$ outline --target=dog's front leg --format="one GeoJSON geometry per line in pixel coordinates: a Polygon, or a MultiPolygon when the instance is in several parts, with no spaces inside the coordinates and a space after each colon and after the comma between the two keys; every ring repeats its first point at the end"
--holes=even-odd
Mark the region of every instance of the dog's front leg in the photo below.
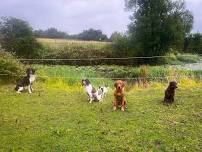
{"type": "Polygon", "coordinates": [[[31,91],[33,92],[34,90],[32,84],[30,86],[31,91]]]}
{"type": "Polygon", "coordinates": [[[92,103],[93,99],[93,96],[91,95],[89,95],[89,103],[92,103]]]}
{"type": "Polygon", "coordinates": [[[124,111],[125,111],[126,102],[125,98],[122,99],[122,103],[121,110],[124,111]]]}
{"type": "Polygon", "coordinates": [[[29,85],[28,88],[29,93],[31,94],[32,92],[31,85],[29,85]]]}
{"type": "Polygon", "coordinates": [[[17,93],[21,93],[24,89],[24,87],[19,87],[17,93]]]}
{"type": "Polygon", "coordinates": [[[114,96],[113,109],[115,112],[117,109],[118,103],[116,97],[117,96],[114,96]]]}

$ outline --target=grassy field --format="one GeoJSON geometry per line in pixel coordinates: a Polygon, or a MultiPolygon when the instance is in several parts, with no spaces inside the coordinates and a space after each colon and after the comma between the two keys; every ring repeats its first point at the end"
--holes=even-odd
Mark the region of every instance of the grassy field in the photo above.
{"type": "Polygon", "coordinates": [[[69,40],[67,39],[57,39],[41,38],[37,38],[37,41],[41,43],[43,45],[50,48],[55,49],[60,49],[58,50],[65,49],[80,49],[88,51],[90,49],[94,49],[101,50],[107,48],[112,43],[108,42],[91,41],[69,40]]]}
{"type": "Polygon", "coordinates": [[[85,77],[99,77],[100,75],[91,69],[67,67],[62,67],[38,66],[38,74],[47,76],[47,78],[39,78],[34,86],[35,90],[33,94],[24,93],[16,94],[13,90],[14,84],[0,86],[0,151],[52,151],[56,152],[71,151],[113,151],[117,152],[128,151],[184,151],[202,151],[202,91],[202,84],[189,79],[181,82],[177,91],[176,98],[176,103],[171,106],[162,105],[162,101],[166,84],[154,83],[146,89],[135,86],[127,89],[127,96],[128,108],[125,113],[119,111],[114,112],[112,108],[113,94],[113,81],[108,79],[100,80],[91,80],[96,87],[100,84],[106,83],[111,87],[108,96],[100,103],[89,104],[83,88],[80,83],[80,78],[85,77]],[[56,76],[75,77],[71,78],[57,79],[56,76]]]}

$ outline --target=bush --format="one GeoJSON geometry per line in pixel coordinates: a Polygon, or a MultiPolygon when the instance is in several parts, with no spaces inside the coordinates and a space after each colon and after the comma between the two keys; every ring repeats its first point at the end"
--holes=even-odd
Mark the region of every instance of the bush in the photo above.
{"type": "Polygon", "coordinates": [[[0,81],[7,82],[11,82],[16,79],[20,77],[23,73],[24,75],[24,65],[19,62],[11,53],[6,52],[2,50],[0,50],[0,81]]]}
{"type": "Polygon", "coordinates": [[[8,18],[2,18],[0,21],[0,34],[1,36],[0,41],[2,48],[9,52],[14,53],[19,57],[33,58],[34,57],[37,55],[37,52],[40,48],[41,50],[41,45],[38,43],[33,35],[32,28],[26,21],[19,19],[10,17],[8,18]]]}

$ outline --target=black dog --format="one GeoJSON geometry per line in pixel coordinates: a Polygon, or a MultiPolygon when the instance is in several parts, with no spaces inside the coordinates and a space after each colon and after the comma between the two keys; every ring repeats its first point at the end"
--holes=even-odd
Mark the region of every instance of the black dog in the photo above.
{"type": "Polygon", "coordinates": [[[28,87],[29,94],[30,92],[31,94],[33,90],[32,85],[35,80],[35,69],[29,68],[26,70],[27,75],[28,76],[26,76],[19,80],[17,82],[15,89],[17,92],[17,93],[21,93],[24,89],[25,91],[25,87],[28,87]]]}
{"type": "Polygon", "coordinates": [[[174,102],[175,91],[178,87],[177,86],[177,82],[173,81],[171,82],[170,82],[168,87],[165,91],[164,103],[171,104],[174,102]]]}

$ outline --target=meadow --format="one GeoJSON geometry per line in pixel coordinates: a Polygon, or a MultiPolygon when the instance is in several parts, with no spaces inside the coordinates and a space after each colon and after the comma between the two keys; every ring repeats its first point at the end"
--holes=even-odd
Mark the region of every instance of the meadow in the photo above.
{"type": "MultiPolygon", "coordinates": [[[[34,87],[35,89],[33,95],[26,92],[17,95],[13,90],[14,84],[0,85],[0,151],[53,151],[57,152],[72,151],[117,151],[187,151],[202,151],[202,115],[201,111],[202,107],[202,83],[198,80],[189,79],[189,77],[180,79],[179,88],[176,94],[176,102],[169,106],[162,104],[165,88],[168,82],[164,81],[152,81],[146,89],[141,85],[131,85],[129,81],[126,88],[128,107],[127,112],[116,111],[115,113],[112,108],[113,96],[113,86],[114,80],[108,78],[108,76],[113,76],[113,71],[118,69],[118,67],[109,67],[108,68],[102,66],[94,67],[51,66],[40,65],[36,65],[38,77],[34,87]],[[87,96],[81,84],[81,78],[93,78],[90,79],[96,88],[100,85],[107,84],[110,88],[108,95],[102,102],[98,103],[89,104],[87,100],[87,96]],[[110,75],[103,76],[103,68],[108,70],[104,72],[110,75]]],[[[156,73],[153,67],[153,70],[148,70],[148,74],[156,73]]],[[[127,70],[136,71],[142,71],[134,68],[127,70]]],[[[126,69],[126,66],[119,69],[126,69]]]]}

